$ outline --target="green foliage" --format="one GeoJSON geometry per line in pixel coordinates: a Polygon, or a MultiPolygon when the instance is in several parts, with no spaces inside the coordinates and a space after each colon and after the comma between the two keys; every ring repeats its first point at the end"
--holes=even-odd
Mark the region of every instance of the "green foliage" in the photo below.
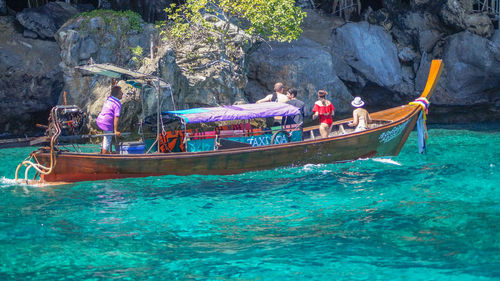
{"type": "Polygon", "coordinates": [[[231,24],[235,24],[241,29],[255,38],[266,40],[274,40],[282,42],[289,42],[298,38],[302,31],[300,26],[306,14],[299,7],[295,6],[295,0],[186,0],[185,4],[178,7],[174,4],[165,10],[169,16],[171,23],[167,30],[169,35],[181,38],[188,38],[198,33],[211,34],[215,34],[216,40],[223,44],[231,37],[228,35],[231,24]],[[217,19],[222,20],[223,24],[216,25],[217,19]]]}
{"type": "Polygon", "coordinates": [[[143,54],[143,50],[141,46],[136,46],[135,48],[133,47],[130,48],[131,51],[133,56],[132,59],[132,60],[138,64],[142,63],[141,62],[142,54],[143,54]]]}
{"type": "Polygon", "coordinates": [[[139,14],[129,10],[125,11],[115,11],[111,10],[97,9],[99,10],[94,10],[87,12],[82,13],[77,15],[76,17],[84,18],[86,20],[97,17],[101,17],[107,25],[113,26],[115,30],[121,19],[127,19],[128,25],[128,29],[137,31],[142,33],[142,26],[141,28],[142,19],[139,14]]]}

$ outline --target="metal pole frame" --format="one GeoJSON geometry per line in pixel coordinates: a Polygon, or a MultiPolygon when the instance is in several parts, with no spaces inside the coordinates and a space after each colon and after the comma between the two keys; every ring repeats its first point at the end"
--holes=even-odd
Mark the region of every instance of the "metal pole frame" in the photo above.
{"type": "Polygon", "coordinates": [[[160,110],[161,112],[160,105],[160,94],[159,85],[160,83],[159,78],[154,82],[156,93],[157,91],[157,152],[160,153],[160,147],[159,143],[160,139],[160,110]]]}

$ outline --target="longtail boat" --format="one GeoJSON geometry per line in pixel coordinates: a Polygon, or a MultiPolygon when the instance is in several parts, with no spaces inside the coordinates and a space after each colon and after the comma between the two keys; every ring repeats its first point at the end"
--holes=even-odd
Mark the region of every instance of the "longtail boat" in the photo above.
{"type": "MultiPolygon", "coordinates": [[[[428,98],[432,95],[443,68],[442,60],[432,60],[426,85],[420,97],[408,104],[369,114],[373,122],[367,130],[356,132],[346,125],[353,120],[350,118],[334,122],[332,132],[328,138],[319,138],[319,126],[302,127],[301,124],[268,129],[251,128],[249,123],[244,122],[236,127],[227,126],[211,131],[202,132],[188,129],[189,124],[193,123],[232,120],[241,120],[277,116],[290,116],[298,114],[298,109],[288,104],[273,103],[238,105],[221,107],[178,110],[157,113],[157,131],[155,143],[147,148],[143,142],[137,146],[139,152],[112,154],[89,153],[58,150],[58,138],[65,129],[57,116],[78,110],[70,106],[61,106],[53,108],[46,141],[50,142],[50,146],[39,149],[31,153],[30,158],[20,163],[16,172],[16,180],[21,167],[25,166],[25,180],[29,180],[27,170],[34,168],[38,174],[29,182],[51,183],[86,181],[149,176],[207,174],[219,175],[232,174],[297,165],[343,162],[363,158],[398,155],[418,120],[422,118],[428,106],[428,98]],[[178,118],[184,126],[182,130],[166,134],[161,121],[166,118],[178,118]]],[[[125,75],[137,82],[141,81],[155,86],[157,90],[168,85],[159,78],[104,65],[92,65],[83,68],[94,73],[116,78],[125,75]]]]}

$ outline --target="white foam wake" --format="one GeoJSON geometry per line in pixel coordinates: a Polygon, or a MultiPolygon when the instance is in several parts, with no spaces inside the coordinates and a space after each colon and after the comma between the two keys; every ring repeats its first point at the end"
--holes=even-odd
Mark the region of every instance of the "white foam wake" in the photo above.
{"type": "Polygon", "coordinates": [[[0,180],[0,184],[5,185],[16,185],[16,183],[15,179],[11,179],[3,177],[1,177],[0,180]]]}
{"type": "Polygon", "coordinates": [[[7,177],[1,177],[0,180],[0,186],[3,187],[21,186],[29,186],[29,184],[28,183],[24,183],[21,181],[17,181],[17,183],[15,179],[5,178],[7,177]]]}
{"type": "Polygon", "coordinates": [[[388,158],[374,158],[370,159],[376,162],[384,163],[389,164],[400,166],[402,166],[402,164],[398,162],[388,158]]]}
{"type": "Polygon", "coordinates": [[[34,187],[40,187],[44,185],[45,184],[36,183],[32,182],[28,182],[24,180],[20,180],[16,181],[15,179],[5,178],[7,177],[1,177],[0,180],[0,186],[5,187],[19,186],[24,187],[29,187],[27,186],[34,187]]]}
{"type": "Polygon", "coordinates": [[[306,172],[319,171],[323,174],[326,174],[332,172],[331,170],[325,170],[326,165],[324,164],[305,164],[302,169],[303,172],[306,172]]]}

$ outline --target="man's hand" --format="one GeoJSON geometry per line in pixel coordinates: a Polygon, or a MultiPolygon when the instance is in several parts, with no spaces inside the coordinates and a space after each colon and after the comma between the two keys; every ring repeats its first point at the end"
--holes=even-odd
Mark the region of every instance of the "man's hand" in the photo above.
{"type": "Polygon", "coordinates": [[[122,134],[118,131],[116,131],[114,132],[116,137],[120,137],[121,135],[122,134]]]}

